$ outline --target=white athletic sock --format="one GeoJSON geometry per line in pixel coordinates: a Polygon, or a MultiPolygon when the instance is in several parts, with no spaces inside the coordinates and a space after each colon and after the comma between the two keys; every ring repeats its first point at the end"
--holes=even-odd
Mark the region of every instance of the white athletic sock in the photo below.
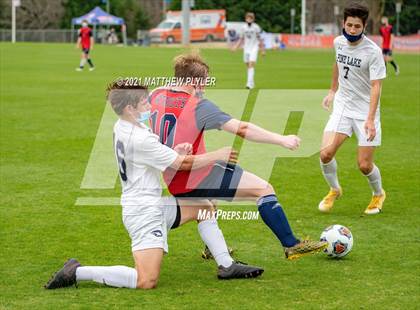
{"type": "Polygon", "coordinates": [[[125,266],[81,266],[76,269],[76,281],[94,281],[98,283],[120,288],[122,287],[135,289],[137,285],[137,273],[136,269],[125,266]]]}
{"type": "Polygon", "coordinates": [[[253,87],[254,85],[254,73],[255,69],[252,67],[253,68],[248,68],[247,77],[247,86],[253,87]]]}
{"type": "Polygon", "coordinates": [[[337,171],[337,163],[334,157],[329,163],[323,163],[321,160],[320,163],[321,169],[325,179],[331,188],[335,189],[339,189],[340,187],[338,180],[337,171]]]}
{"type": "Polygon", "coordinates": [[[84,58],[83,57],[80,61],[80,67],[83,68],[86,63],[86,59],[84,58]]]}
{"type": "Polygon", "coordinates": [[[211,219],[200,222],[198,225],[198,230],[201,237],[204,242],[207,246],[214,257],[218,266],[221,265],[227,268],[232,265],[233,260],[229,253],[222,231],[219,228],[216,219],[211,219]]]}
{"type": "Polygon", "coordinates": [[[373,194],[377,196],[382,195],[382,188],[381,175],[379,170],[377,166],[375,165],[373,165],[373,167],[372,171],[368,174],[366,176],[368,180],[370,187],[372,188],[373,194]]]}

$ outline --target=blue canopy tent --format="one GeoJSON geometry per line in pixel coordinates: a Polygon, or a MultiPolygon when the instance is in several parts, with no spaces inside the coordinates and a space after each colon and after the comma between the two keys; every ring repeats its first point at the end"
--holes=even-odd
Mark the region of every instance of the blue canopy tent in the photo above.
{"type": "Polygon", "coordinates": [[[126,28],[125,24],[124,19],[110,14],[106,12],[99,7],[96,7],[88,13],[82,16],[78,17],[72,19],[72,35],[74,32],[74,25],[81,25],[84,20],[85,20],[90,24],[94,26],[94,32],[96,32],[97,25],[116,25],[121,26],[123,35],[124,45],[126,42],[126,28]]]}

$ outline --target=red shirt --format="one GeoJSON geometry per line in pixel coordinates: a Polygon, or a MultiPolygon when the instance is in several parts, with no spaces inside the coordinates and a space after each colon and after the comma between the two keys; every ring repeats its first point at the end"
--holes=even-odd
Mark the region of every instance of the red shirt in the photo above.
{"type": "Polygon", "coordinates": [[[392,29],[393,28],[392,25],[387,25],[389,26],[383,26],[380,28],[380,32],[383,39],[382,46],[383,49],[391,49],[391,44],[390,46],[391,41],[392,29]]]}
{"type": "MultiPolygon", "coordinates": [[[[193,146],[192,155],[207,153],[206,152],[204,137],[204,128],[197,128],[196,115],[196,109],[201,99],[184,92],[180,92],[162,88],[152,92],[149,99],[151,104],[151,112],[150,123],[152,131],[156,134],[160,136],[160,142],[172,148],[181,143],[191,143],[193,146]]],[[[168,168],[163,174],[164,180],[171,194],[177,194],[189,192],[196,188],[209,174],[212,168],[212,165],[203,168],[190,171],[178,171],[168,168]]]]}
{"type": "Polygon", "coordinates": [[[79,31],[79,36],[81,39],[81,45],[83,49],[87,48],[88,49],[90,48],[91,42],[92,32],[91,28],[87,27],[81,27],[79,31]]]}

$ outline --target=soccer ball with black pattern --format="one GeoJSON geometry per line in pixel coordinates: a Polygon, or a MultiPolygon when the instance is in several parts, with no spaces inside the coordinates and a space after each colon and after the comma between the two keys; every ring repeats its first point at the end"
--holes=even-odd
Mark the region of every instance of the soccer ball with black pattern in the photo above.
{"type": "Polygon", "coordinates": [[[324,251],[328,256],[336,258],[340,258],[345,256],[351,251],[353,244],[353,237],[351,231],[347,227],[340,225],[336,224],[326,228],[322,233],[319,240],[328,242],[328,247],[324,251]]]}

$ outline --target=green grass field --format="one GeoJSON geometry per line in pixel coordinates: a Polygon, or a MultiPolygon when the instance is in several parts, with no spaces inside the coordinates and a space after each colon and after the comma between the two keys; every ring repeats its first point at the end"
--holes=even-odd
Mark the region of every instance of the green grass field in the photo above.
{"type": "MultiPolygon", "coordinates": [[[[97,46],[91,55],[98,69],[93,72],[75,72],[79,55],[72,45],[48,44],[1,44],[0,48],[1,68],[0,84],[1,100],[0,132],[1,136],[0,281],[0,309],[90,308],[191,309],[414,309],[419,307],[419,276],[420,172],[419,55],[396,55],[402,74],[396,78],[392,71],[383,84],[382,107],[383,145],[377,150],[376,163],[381,169],[384,187],[388,195],[382,215],[368,217],[361,216],[370,198],[370,191],[366,180],[356,168],[356,139],[349,140],[338,153],[339,173],[345,195],[338,202],[331,214],[326,215],[318,213],[317,206],[327,189],[320,172],[317,154],[304,158],[278,158],[270,180],[275,187],[296,234],[317,238],[325,226],[337,223],[345,225],[351,229],[355,239],[353,251],[343,260],[334,260],[318,255],[291,262],[285,259],[278,242],[261,221],[221,221],[220,225],[239,260],[263,266],[266,271],[258,280],[217,281],[215,263],[199,258],[202,247],[195,224],[191,223],[172,232],[169,238],[170,254],[165,257],[158,289],[150,291],[108,288],[94,283],[81,283],[79,287],[50,291],[43,289],[43,285],[68,257],[76,257],[85,265],[132,265],[130,241],[122,224],[120,206],[74,206],[78,197],[118,197],[119,185],[107,190],[85,190],[80,187],[105,106],[104,90],[107,83],[119,76],[171,76],[171,60],[181,50],[152,48],[125,48],[97,46]]],[[[324,51],[271,52],[257,64],[256,83],[260,89],[328,89],[333,53],[324,51]]],[[[217,89],[242,89],[245,82],[245,71],[241,54],[222,50],[202,50],[217,79],[217,89]]],[[[257,89],[249,96],[243,118],[249,119],[257,94],[257,89]]],[[[241,210],[253,210],[250,206],[234,206],[241,210]]]]}

